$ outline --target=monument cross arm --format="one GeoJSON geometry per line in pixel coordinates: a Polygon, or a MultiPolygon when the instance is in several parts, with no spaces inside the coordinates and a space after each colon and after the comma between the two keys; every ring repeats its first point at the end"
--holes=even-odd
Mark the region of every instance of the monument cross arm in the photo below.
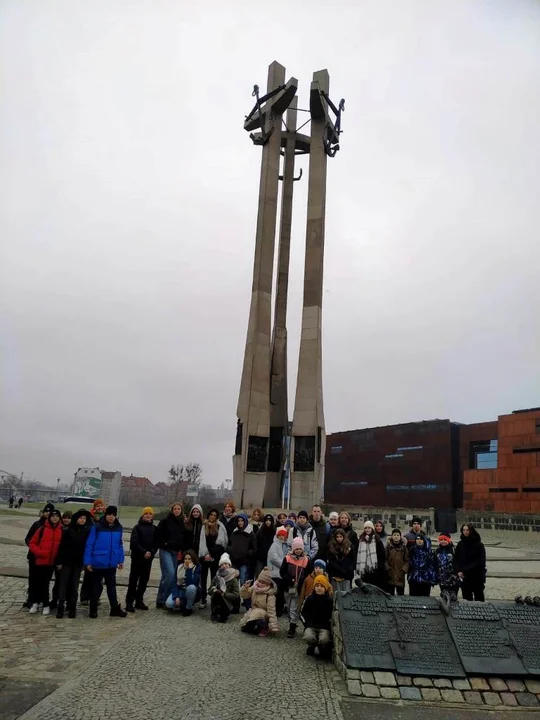
{"type": "MultiPolygon", "coordinates": [[[[269,92],[260,99],[257,96],[257,102],[251,113],[246,118],[244,124],[244,129],[249,132],[262,127],[264,122],[264,117],[271,113],[278,114],[283,114],[290,105],[298,90],[298,80],[292,76],[287,83],[269,92]]],[[[258,94],[258,86],[255,86],[257,94],[258,94]]]]}

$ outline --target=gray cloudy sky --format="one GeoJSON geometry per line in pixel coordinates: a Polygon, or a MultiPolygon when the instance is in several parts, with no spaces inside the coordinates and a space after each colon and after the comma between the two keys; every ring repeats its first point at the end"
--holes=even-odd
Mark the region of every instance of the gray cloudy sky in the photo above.
{"type": "MultiPolygon", "coordinates": [[[[0,326],[1,332],[0,467],[48,482],[71,478],[77,467],[88,464],[163,480],[172,462],[200,461],[212,484],[231,476],[236,407],[249,305],[260,154],[242,128],[254,82],[265,88],[267,64],[277,58],[300,81],[299,107],[306,107],[311,72],[328,66],[333,99],[346,98],[341,152],[329,164],[327,211],[324,335],[325,410],[328,432],[444,416],[462,422],[487,420],[514,409],[540,404],[540,282],[540,204],[540,4],[534,0],[451,1],[407,0],[269,3],[168,0],[4,0],[0,4],[0,326]]],[[[289,308],[291,391],[295,380],[301,303],[306,181],[297,184],[289,308]]]]}

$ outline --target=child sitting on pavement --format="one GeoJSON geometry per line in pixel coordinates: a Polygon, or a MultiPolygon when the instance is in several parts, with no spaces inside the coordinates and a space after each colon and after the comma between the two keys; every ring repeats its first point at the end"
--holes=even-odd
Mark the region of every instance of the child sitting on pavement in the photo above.
{"type": "Polygon", "coordinates": [[[270,632],[279,633],[279,627],[276,614],[276,601],[277,587],[271,576],[269,568],[265,567],[254,582],[248,581],[241,587],[240,594],[241,598],[251,600],[251,606],[240,621],[241,631],[249,633],[258,633],[259,637],[266,637],[270,632]]]}
{"type": "Polygon", "coordinates": [[[166,608],[175,611],[181,611],[183,616],[188,616],[192,615],[195,602],[200,599],[200,590],[201,570],[198,557],[193,550],[189,550],[184,553],[184,559],[183,564],[179,566],[177,573],[177,583],[172,593],[166,600],[166,608]]]}
{"type": "MultiPolygon", "coordinates": [[[[302,589],[299,595],[298,603],[300,608],[302,607],[304,602],[309,595],[311,595],[314,589],[314,584],[315,578],[323,574],[330,583],[330,580],[326,571],[326,562],[320,558],[314,561],[313,572],[308,575],[307,576],[303,584],[302,589]]],[[[333,590],[330,586],[330,597],[333,597],[333,590]]]]}
{"type": "Polygon", "coordinates": [[[211,621],[225,623],[231,613],[238,613],[240,606],[240,592],[238,580],[239,572],[232,567],[230,556],[226,553],[223,553],[219,561],[219,568],[212,582],[209,592],[211,599],[211,621]]]}

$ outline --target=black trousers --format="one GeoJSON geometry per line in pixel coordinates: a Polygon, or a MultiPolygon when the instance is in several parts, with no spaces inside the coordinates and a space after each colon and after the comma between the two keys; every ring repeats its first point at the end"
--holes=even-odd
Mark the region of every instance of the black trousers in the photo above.
{"type": "Polygon", "coordinates": [[[431,589],[431,585],[427,583],[419,583],[411,581],[409,583],[409,596],[416,596],[425,597],[430,596],[431,589]]]}
{"type": "Polygon", "coordinates": [[[35,565],[35,572],[33,592],[34,593],[30,603],[42,603],[44,607],[49,607],[49,586],[54,570],[54,566],[39,566],[35,565]]]}
{"type": "Polygon", "coordinates": [[[36,568],[35,557],[29,553],[28,556],[28,578],[27,599],[30,604],[37,602],[33,599],[36,594],[36,581],[38,574],[36,568]]]}
{"type": "Polygon", "coordinates": [[[201,560],[201,582],[202,600],[206,602],[207,598],[208,588],[208,574],[212,582],[217,572],[218,566],[218,561],[214,560],[211,562],[201,560]]]}
{"type": "Polygon", "coordinates": [[[227,602],[224,597],[221,593],[216,591],[212,593],[211,598],[211,614],[217,618],[220,622],[226,622],[231,611],[227,602]]]}
{"type": "Polygon", "coordinates": [[[118,603],[116,585],[116,567],[104,569],[95,569],[90,573],[93,577],[92,593],[90,599],[90,612],[97,612],[98,602],[102,592],[102,582],[105,582],[108,597],[111,609],[117,607],[118,603]]]}
{"type": "Polygon", "coordinates": [[[82,566],[70,565],[63,565],[59,573],[58,592],[58,604],[61,608],[66,603],[68,610],[75,610],[77,602],[78,590],[82,566]]]}
{"type": "Polygon", "coordinates": [[[473,600],[483,602],[485,601],[485,597],[484,593],[485,585],[483,578],[465,577],[462,584],[462,591],[463,599],[471,601],[473,600]]]}
{"type": "Polygon", "coordinates": [[[404,595],[404,590],[405,590],[404,586],[398,586],[389,584],[387,587],[389,594],[393,596],[393,595],[402,596],[404,595]]]}
{"type": "Polygon", "coordinates": [[[84,572],[83,580],[80,592],[80,601],[85,602],[89,601],[92,593],[93,581],[93,573],[89,572],[86,569],[84,572]]]}
{"type": "Polygon", "coordinates": [[[126,598],[126,604],[129,605],[142,602],[144,594],[147,588],[152,565],[152,558],[146,560],[143,556],[131,554],[131,566],[128,584],[128,588],[126,598]]]}

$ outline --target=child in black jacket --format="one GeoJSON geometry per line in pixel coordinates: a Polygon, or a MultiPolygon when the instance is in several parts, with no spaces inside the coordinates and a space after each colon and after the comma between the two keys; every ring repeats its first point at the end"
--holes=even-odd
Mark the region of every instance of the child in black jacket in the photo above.
{"type": "Polygon", "coordinates": [[[148,610],[148,606],[144,602],[144,594],[147,588],[153,560],[157,550],[155,537],[156,527],[153,523],[154,513],[152,507],[145,507],[137,524],[133,528],[130,541],[131,561],[131,566],[126,597],[126,611],[132,613],[137,609],[142,610],[148,610]]]}
{"type": "Polygon", "coordinates": [[[332,618],[333,602],[329,594],[330,584],[324,575],[320,575],[315,578],[313,592],[304,602],[301,614],[305,626],[304,639],[308,645],[306,655],[314,655],[317,646],[319,649],[319,657],[326,659],[331,659],[332,642],[331,625],[332,618]]]}

